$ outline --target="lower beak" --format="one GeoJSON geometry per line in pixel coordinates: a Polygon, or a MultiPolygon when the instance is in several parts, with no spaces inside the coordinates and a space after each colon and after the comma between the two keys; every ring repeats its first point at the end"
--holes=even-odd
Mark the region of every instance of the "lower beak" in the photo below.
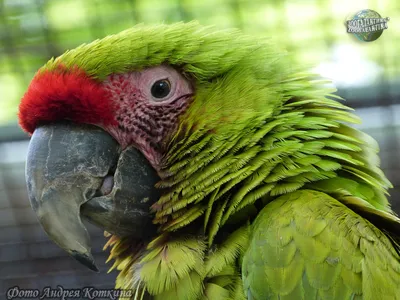
{"type": "Polygon", "coordinates": [[[38,127],[32,136],[28,151],[26,170],[26,178],[30,202],[43,228],[52,240],[76,259],[94,271],[98,271],[91,253],[90,237],[80,217],[85,218],[107,231],[120,236],[130,236],[139,240],[155,233],[155,227],[151,222],[150,207],[159,197],[158,193],[154,186],[159,179],[155,171],[140,152],[132,147],[126,149],[122,151],[116,141],[108,134],[100,128],[89,125],[79,125],[68,123],[61,123],[38,127]],[[106,178],[113,183],[107,195],[103,193],[102,187],[106,178]]]}

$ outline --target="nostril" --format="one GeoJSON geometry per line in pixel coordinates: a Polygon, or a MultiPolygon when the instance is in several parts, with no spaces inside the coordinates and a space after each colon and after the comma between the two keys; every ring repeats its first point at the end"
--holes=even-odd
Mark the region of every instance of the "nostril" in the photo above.
{"type": "Polygon", "coordinates": [[[113,175],[109,175],[104,178],[100,191],[101,195],[106,195],[110,194],[113,188],[114,184],[114,177],[113,175]]]}

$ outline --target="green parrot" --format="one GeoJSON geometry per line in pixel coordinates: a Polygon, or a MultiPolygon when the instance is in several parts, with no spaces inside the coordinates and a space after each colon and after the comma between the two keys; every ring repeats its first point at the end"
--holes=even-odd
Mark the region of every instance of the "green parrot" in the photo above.
{"type": "Polygon", "coordinates": [[[360,121],[326,83],[296,64],[290,55],[269,40],[259,40],[235,30],[220,30],[191,22],[168,25],[137,26],[71,50],[45,64],[34,77],[20,104],[19,121],[22,128],[32,135],[28,151],[26,174],[30,202],[43,228],[51,239],[75,258],[93,270],[97,270],[91,251],[90,238],[81,219],[87,219],[107,232],[112,268],[119,271],[115,286],[133,299],[258,299],[400,299],[400,221],[390,208],[386,191],[392,186],[379,167],[378,145],[372,138],[348,125],[360,121]]]}

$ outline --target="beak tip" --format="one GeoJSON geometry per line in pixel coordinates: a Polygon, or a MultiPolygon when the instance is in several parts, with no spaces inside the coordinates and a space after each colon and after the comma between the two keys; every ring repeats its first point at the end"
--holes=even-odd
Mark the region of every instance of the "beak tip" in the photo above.
{"type": "Polygon", "coordinates": [[[79,262],[87,267],[91,270],[98,273],[99,271],[99,270],[96,265],[94,259],[90,253],[89,254],[89,255],[77,252],[78,251],[72,251],[71,256],[73,257],[79,262]]]}

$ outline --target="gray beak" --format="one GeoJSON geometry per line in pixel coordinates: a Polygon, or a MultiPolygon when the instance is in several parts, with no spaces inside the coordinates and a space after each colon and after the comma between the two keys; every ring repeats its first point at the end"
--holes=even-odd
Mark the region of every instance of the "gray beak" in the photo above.
{"type": "Polygon", "coordinates": [[[91,253],[90,238],[81,218],[85,218],[107,231],[120,236],[129,236],[139,239],[143,239],[154,234],[156,229],[152,222],[150,207],[159,197],[158,191],[154,187],[159,179],[155,171],[140,152],[132,147],[126,149],[122,152],[117,142],[108,133],[97,127],[89,125],[80,125],[68,123],[57,123],[37,128],[32,136],[28,151],[26,170],[26,178],[30,202],[43,228],[52,240],[76,259],[92,270],[98,271],[91,253]],[[104,186],[108,187],[105,194],[104,186]]]}

